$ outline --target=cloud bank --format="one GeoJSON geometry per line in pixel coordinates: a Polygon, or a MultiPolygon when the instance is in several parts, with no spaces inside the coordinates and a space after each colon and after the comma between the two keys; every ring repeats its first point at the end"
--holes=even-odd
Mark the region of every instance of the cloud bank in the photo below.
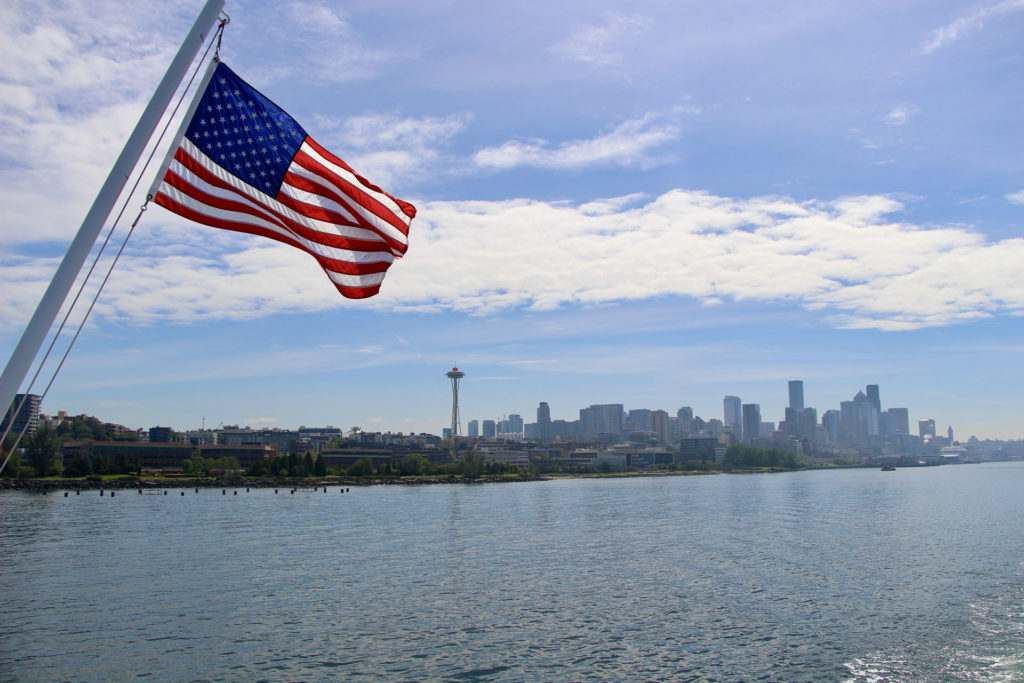
{"type": "MultiPolygon", "coordinates": [[[[787,302],[818,312],[833,326],[895,330],[964,323],[1002,314],[1024,315],[1024,238],[993,242],[962,228],[936,228],[898,222],[890,219],[903,205],[882,195],[804,202],[773,196],[740,199],[675,189],[651,200],[638,195],[579,204],[518,200],[500,201],[420,202],[408,255],[391,268],[379,297],[359,303],[340,300],[317,265],[305,253],[258,238],[232,235],[197,226],[150,230],[128,251],[97,308],[98,316],[135,324],[254,318],[278,313],[364,306],[381,310],[422,311],[452,310],[479,316],[515,309],[543,310],[658,297],[683,297],[710,305],[724,301],[787,302]]],[[[46,281],[36,279],[48,269],[24,260],[14,268],[0,270],[0,284],[14,296],[5,313],[26,316],[46,281]]]]}

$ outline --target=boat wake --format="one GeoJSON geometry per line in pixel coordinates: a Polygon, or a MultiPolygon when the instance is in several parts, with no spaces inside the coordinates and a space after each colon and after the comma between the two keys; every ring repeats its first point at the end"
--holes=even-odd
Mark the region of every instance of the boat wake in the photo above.
{"type": "Polygon", "coordinates": [[[848,683],[913,683],[938,680],[949,681],[979,681],[987,683],[1007,683],[1024,680],[1024,587],[1019,587],[1009,593],[984,600],[970,606],[970,613],[963,633],[947,644],[919,644],[885,649],[844,664],[850,675],[844,680],[848,683]]]}

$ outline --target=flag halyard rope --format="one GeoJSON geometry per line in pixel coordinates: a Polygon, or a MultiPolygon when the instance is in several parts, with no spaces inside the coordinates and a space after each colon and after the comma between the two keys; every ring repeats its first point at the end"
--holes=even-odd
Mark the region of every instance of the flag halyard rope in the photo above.
{"type": "MultiPolygon", "coordinates": [[[[34,385],[76,306],[100,259],[138,187],[165,135],[208,55],[215,45],[214,59],[218,59],[224,28],[230,19],[226,12],[221,11],[223,17],[219,22],[214,34],[202,56],[197,62],[192,74],[160,132],[149,154],[89,268],[51,341],[16,408],[12,405],[5,407],[8,411],[8,423],[0,438],[0,448],[12,430],[15,418],[22,410],[34,385]]],[[[152,198],[149,194],[120,246],[69,343],[40,396],[40,404],[49,391],[85,324],[123,251],[152,198]]],[[[1,474],[13,454],[17,450],[28,428],[27,420],[0,465],[1,474]]]]}

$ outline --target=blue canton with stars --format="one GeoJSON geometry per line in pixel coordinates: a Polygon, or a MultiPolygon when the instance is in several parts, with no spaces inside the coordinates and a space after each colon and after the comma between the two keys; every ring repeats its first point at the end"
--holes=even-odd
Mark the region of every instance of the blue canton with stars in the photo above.
{"type": "Polygon", "coordinates": [[[219,63],[186,132],[186,137],[216,163],[245,182],[273,197],[277,195],[284,176],[293,158],[306,136],[305,130],[287,113],[245,82],[223,63],[219,63]]]}

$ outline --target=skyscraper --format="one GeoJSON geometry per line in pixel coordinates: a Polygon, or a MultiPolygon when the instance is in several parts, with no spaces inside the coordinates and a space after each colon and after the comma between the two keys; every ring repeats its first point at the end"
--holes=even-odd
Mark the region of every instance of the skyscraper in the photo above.
{"type": "Polygon", "coordinates": [[[738,426],[742,424],[741,403],[741,398],[734,396],[725,396],[723,401],[724,407],[724,414],[723,421],[724,425],[734,425],[738,426]]]}
{"type": "Polygon", "coordinates": [[[628,412],[627,421],[631,423],[633,429],[646,432],[652,430],[652,411],[649,409],[633,409],[628,412]]]}
{"type": "Polygon", "coordinates": [[[749,443],[757,439],[760,433],[761,417],[759,404],[742,404],[742,437],[743,441],[749,443]]]}
{"type": "Polygon", "coordinates": [[[477,419],[469,420],[467,429],[469,437],[474,437],[474,438],[479,436],[479,422],[477,419]]]}
{"type": "Polygon", "coordinates": [[[880,413],[881,409],[879,386],[877,385],[867,385],[866,387],[867,397],[868,401],[874,405],[876,410],[880,413]]]}
{"type": "Polygon", "coordinates": [[[662,444],[669,444],[669,417],[666,411],[659,409],[651,412],[651,425],[657,439],[662,444]]]}
{"type": "Polygon", "coordinates": [[[622,404],[596,404],[580,410],[580,424],[583,435],[588,438],[599,437],[603,435],[613,438],[618,438],[623,433],[624,416],[622,404]]]}
{"type": "Polygon", "coordinates": [[[524,430],[524,422],[522,418],[519,414],[509,414],[507,420],[508,423],[507,428],[507,432],[513,436],[513,438],[521,438],[524,430]]]}
{"type": "Polygon", "coordinates": [[[788,381],[789,407],[795,410],[800,410],[804,409],[804,396],[803,381],[801,380],[788,381]]]}
{"type": "Polygon", "coordinates": [[[822,417],[822,425],[825,430],[828,440],[833,443],[839,442],[840,422],[841,413],[833,409],[825,411],[822,417]]]}
{"type": "Polygon", "coordinates": [[[892,416],[893,434],[899,434],[906,435],[910,434],[909,429],[909,414],[907,408],[891,408],[886,411],[892,416]]]}
{"type": "Polygon", "coordinates": [[[546,440],[551,438],[551,423],[550,410],[547,402],[540,402],[537,411],[537,435],[539,439],[546,440]]]}

